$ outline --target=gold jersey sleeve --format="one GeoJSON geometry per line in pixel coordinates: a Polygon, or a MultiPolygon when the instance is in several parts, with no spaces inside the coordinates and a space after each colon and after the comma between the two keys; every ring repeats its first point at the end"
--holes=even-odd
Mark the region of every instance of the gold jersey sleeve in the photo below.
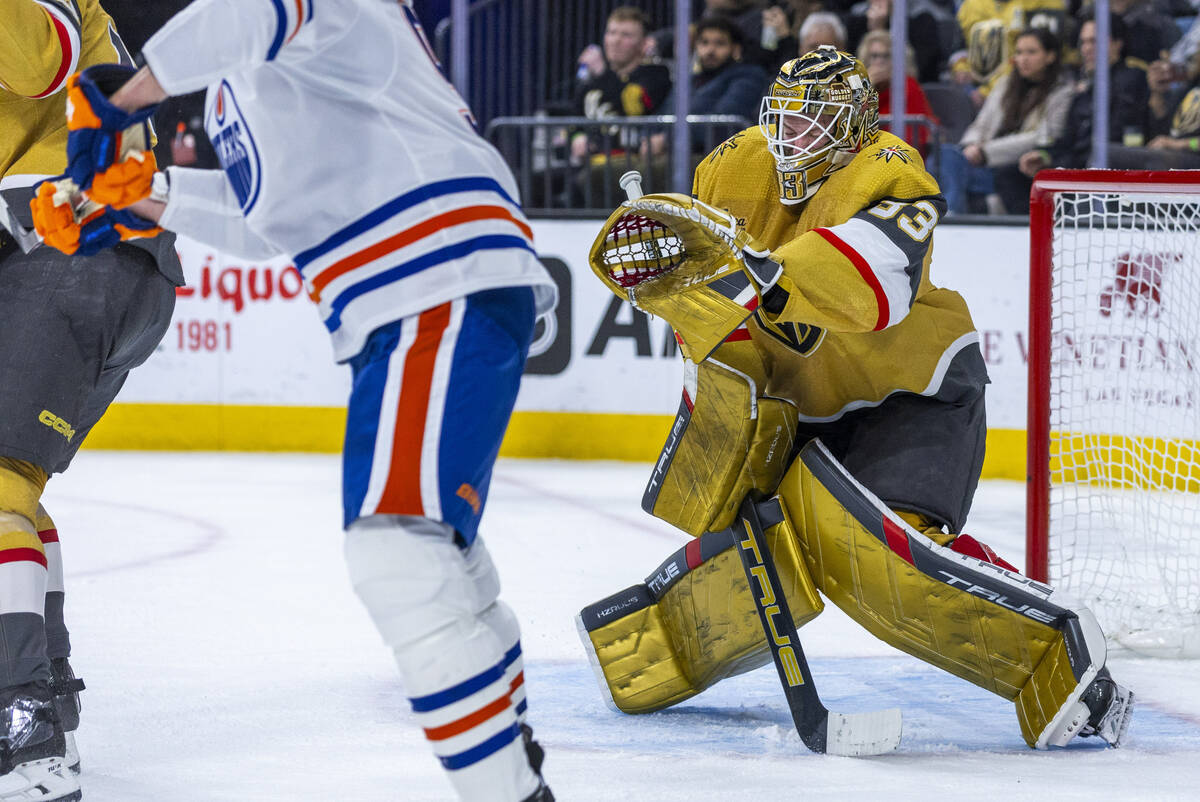
{"type": "Polygon", "coordinates": [[[97,63],[131,62],[111,19],[97,0],[0,0],[0,73],[0,175],[6,187],[30,184],[42,177],[62,173],[66,166],[65,83],[70,74],[97,63]]]}
{"type": "Polygon", "coordinates": [[[915,149],[888,133],[881,133],[844,167],[831,175],[811,199],[799,206],[781,205],[776,193],[775,164],[758,129],[747,129],[723,143],[701,163],[694,177],[694,192],[699,199],[730,212],[747,231],[764,243],[785,269],[779,285],[789,294],[781,312],[772,315],[760,308],[745,326],[720,347],[714,357],[753,375],[767,394],[795,400],[805,421],[835,420],[852,409],[875,405],[894,392],[906,392],[949,397],[987,382],[977,338],[966,304],[957,293],[934,286],[929,277],[936,226],[945,210],[945,202],[915,149]]]}

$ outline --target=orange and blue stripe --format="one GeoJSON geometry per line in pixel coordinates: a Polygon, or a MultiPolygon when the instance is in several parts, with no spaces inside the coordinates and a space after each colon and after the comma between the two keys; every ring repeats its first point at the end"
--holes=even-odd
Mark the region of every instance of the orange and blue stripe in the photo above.
{"type": "Polygon", "coordinates": [[[473,542],[486,501],[493,467],[516,397],[534,324],[533,290],[523,286],[482,291],[450,301],[378,328],[371,334],[361,352],[350,361],[352,380],[344,454],[343,477],[344,525],[362,517],[380,514],[421,516],[451,524],[467,546],[473,542]]]}
{"type": "Polygon", "coordinates": [[[518,643],[496,664],[463,681],[437,692],[410,698],[411,706],[443,767],[449,770],[459,770],[475,764],[511,744],[520,737],[519,713],[523,713],[523,672],[511,681],[506,680],[507,669],[521,658],[518,643]],[[515,708],[513,700],[514,692],[521,688],[521,711],[515,708]]]}
{"type": "MultiPolygon", "coordinates": [[[[348,307],[381,290],[425,271],[492,250],[522,250],[535,256],[531,230],[514,198],[493,177],[469,176],[431,182],[399,195],[336,231],[320,243],[295,255],[295,265],[304,277],[314,300],[319,303],[326,327],[338,340],[348,307]]],[[[366,301],[368,307],[379,302],[366,301]]]]}
{"type": "Polygon", "coordinates": [[[276,31],[266,57],[266,61],[273,61],[277,56],[280,49],[294,38],[302,26],[312,20],[313,10],[312,0],[272,0],[277,19],[276,31]]]}

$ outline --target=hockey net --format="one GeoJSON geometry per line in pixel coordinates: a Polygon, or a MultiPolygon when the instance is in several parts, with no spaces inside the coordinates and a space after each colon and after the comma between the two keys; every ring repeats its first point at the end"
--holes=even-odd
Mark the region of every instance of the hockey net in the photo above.
{"type": "Polygon", "coordinates": [[[1200,373],[1200,172],[1088,171],[1047,171],[1035,183],[1031,208],[1031,260],[1028,451],[1027,566],[1030,575],[1067,591],[1093,609],[1112,641],[1141,653],[1165,656],[1200,656],[1200,373]]]}

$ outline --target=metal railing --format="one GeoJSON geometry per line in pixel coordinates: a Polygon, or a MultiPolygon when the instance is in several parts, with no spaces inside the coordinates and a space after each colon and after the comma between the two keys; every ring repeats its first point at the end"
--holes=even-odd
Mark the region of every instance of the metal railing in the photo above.
{"type": "MultiPolygon", "coordinates": [[[[622,0],[473,0],[455,0],[453,17],[442,20],[435,29],[435,48],[444,65],[451,65],[451,28],[456,24],[467,29],[465,37],[459,30],[460,41],[467,41],[468,57],[455,60],[464,66],[461,87],[465,87],[464,96],[477,119],[485,123],[498,116],[527,115],[539,110],[563,110],[570,99],[579,53],[587,44],[602,42],[606,16],[622,0]]],[[[1104,65],[1108,52],[1110,0],[1095,0],[1097,20],[1096,83],[1094,89],[1091,166],[1104,167],[1107,163],[1108,75],[1104,65]]],[[[703,6],[690,0],[641,0],[635,3],[649,15],[652,29],[665,29],[703,6]]],[[[892,1],[891,31],[895,41],[904,40],[909,0],[892,1]]],[[[893,48],[893,82],[903,75],[904,52],[902,48],[893,48]]],[[[904,95],[900,92],[893,102],[896,113],[904,114],[904,95]]]]}
{"type": "MultiPolygon", "coordinates": [[[[643,174],[643,189],[648,192],[678,191],[689,194],[691,186],[674,186],[672,163],[675,116],[674,115],[597,119],[582,117],[517,116],[495,118],[485,128],[485,137],[497,147],[516,176],[525,212],[533,217],[605,217],[626,197],[617,182],[621,174],[635,168],[643,174]],[[583,159],[571,159],[571,139],[580,136],[588,138],[588,153],[583,159]]],[[[754,124],[738,115],[689,115],[686,119],[690,141],[688,175],[705,155],[734,133],[754,124]]]]}
{"type": "MultiPolygon", "coordinates": [[[[577,60],[585,45],[602,43],[607,16],[620,3],[613,0],[476,0],[469,5],[467,74],[465,98],[476,118],[484,124],[499,116],[527,115],[539,110],[565,110],[570,106],[578,64],[577,60]]],[[[668,27],[674,21],[676,0],[641,0],[629,4],[639,6],[649,17],[652,30],[668,27]]],[[[438,24],[433,34],[435,52],[447,69],[452,63],[452,18],[447,17],[438,24]]]]}
{"type": "MultiPolygon", "coordinates": [[[[485,136],[501,153],[515,174],[526,213],[533,217],[605,217],[626,197],[616,182],[621,174],[633,168],[642,172],[645,192],[690,192],[690,185],[675,185],[672,154],[674,115],[597,119],[582,117],[552,117],[540,115],[495,118],[486,127],[485,136]],[[589,137],[589,152],[584,160],[571,160],[571,139],[578,134],[589,137]],[[658,134],[658,147],[651,147],[648,140],[658,134]]],[[[689,115],[686,119],[690,136],[688,175],[704,157],[735,132],[754,125],[753,121],[734,115],[689,115]]],[[[940,174],[938,155],[943,138],[942,128],[931,118],[921,115],[905,115],[905,132],[925,132],[926,166],[936,179],[940,174]]],[[[880,115],[881,125],[890,125],[891,115],[880,115]]]]}

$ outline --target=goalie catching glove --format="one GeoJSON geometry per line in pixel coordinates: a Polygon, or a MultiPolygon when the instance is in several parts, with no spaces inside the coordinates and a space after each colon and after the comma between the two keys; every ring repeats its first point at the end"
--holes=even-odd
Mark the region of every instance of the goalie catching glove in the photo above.
{"type": "Polygon", "coordinates": [[[71,76],[67,83],[68,166],[65,174],[95,202],[121,208],[149,196],[153,176],[157,168],[149,121],[157,108],[157,103],[129,113],[111,103],[110,96],[134,75],[137,70],[122,65],[105,64],[93,66],[71,76]]]}
{"type": "Polygon", "coordinates": [[[91,256],[124,240],[155,236],[163,231],[156,224],[129,211],[100,205],[82,195],[77,185],[67,177],[41,182],[36,188],[36,194],[30,205],[36,231],[47,244],[69,255],[91,256]]]}
{"type": "Polygon", "coordinates": [[[779,285],[783,267],[770,258],[770,251],[743,230],[729,213],[682,194],[666,193],[646,195],[623,203],[606,222],[591,248],[588,260],[594,272],[612,292],[643,311],[664,319],[675,329],[683,355],[697,364],[705,359],[763,303],[769,311],[781,308],[787,294],[779,285]]]}

